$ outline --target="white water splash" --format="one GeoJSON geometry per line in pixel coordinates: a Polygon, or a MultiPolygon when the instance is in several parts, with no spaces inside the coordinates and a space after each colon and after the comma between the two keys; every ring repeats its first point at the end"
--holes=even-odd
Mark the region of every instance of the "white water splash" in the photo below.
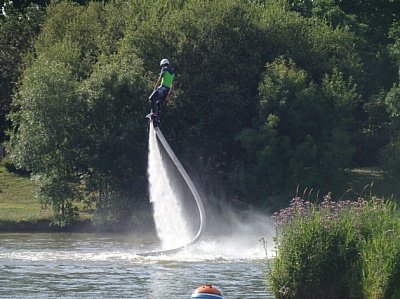
{"type": "Polygon", "coordinates": [[[160,149],[157,140],[156,133],[152,125],[150,125],[149,138],[148,174],[150,195],[150,200],[153,204],[153,214],[156,226],[158,236],[161,241],[163,249],[175,248],[187,244],[191,239],[190,233],[187,228],[188,226],[183,216],[182,206],[178,197],[173,190],[167,173],[166,166],[163,161],[160,149]]]}

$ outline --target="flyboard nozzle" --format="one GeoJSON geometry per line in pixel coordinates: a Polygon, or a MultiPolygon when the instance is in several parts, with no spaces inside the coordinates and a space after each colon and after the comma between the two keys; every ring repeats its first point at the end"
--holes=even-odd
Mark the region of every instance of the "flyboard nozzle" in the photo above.
{"type": "Polygon", "coordinates": [[[221,292],[216,288],[211,285],[206,284],[206,285],[201,286],[196,289],[191,296],[191,298],[218,299],[223,299],[223,296],[221,292]]]}

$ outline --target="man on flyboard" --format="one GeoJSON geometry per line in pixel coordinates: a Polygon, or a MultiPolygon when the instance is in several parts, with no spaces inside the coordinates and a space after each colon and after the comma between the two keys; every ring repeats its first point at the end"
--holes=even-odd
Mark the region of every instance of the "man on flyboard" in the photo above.
{"type": "Polygon", "coordinates": [[[160,118],[161,105],[166,98],[170,97],[171,93],[173,92],[175,83],[174,81],[175,77],[175,73],[170,66],[168,59],[162,59],[160,63],[161,71],[158,79],[155,85],[154,90],[150,96],[149,99],[151,109],[151,113],[146,116],[154,121],[159,122],[160,118]]]}

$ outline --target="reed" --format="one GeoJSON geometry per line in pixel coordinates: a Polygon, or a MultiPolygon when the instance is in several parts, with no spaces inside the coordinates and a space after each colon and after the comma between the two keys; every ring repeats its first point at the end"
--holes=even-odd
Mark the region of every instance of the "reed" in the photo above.
{"type": "Polygon", "coordinates": [[[400,213],[398,207],[394,202],[373,197],[369,200],[360,198],[356,201],[333,201],[328,194],[320,204],[311,203],[300,198],[294,198],[289,207],[274,214],[276,230],[276,255],[272,260],[272,266],[268,274],[271,288],[276,298],[322,298],[326,299],[335,298],[399,298],[400,290],[398,283],[400,276],[400,213]]]}

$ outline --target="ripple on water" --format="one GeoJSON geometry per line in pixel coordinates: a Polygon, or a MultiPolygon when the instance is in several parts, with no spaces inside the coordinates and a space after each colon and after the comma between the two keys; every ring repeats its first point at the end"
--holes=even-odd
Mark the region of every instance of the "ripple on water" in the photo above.
{"type": "Polygon", "coordinates": [[[222,290],[226,298],[273,298],[266,290],[262,261],[266,253],[256,240],[252,246],[240,244],[233,245],[227,240],[204,240],[186,249],[171,255],[167,255],[143,257],[136,254],[138,249],[143,252],[143,238],[151,245],[147,248],[152,251],[158,246],[156,241],[149,242],[145,237],[127,237],[111,235],[105,238],[92,235],[79,234],[58,236],[51,234],[37,236],[17,235],[0,236],[0,298],[86,298],[160,298],[160,294],[165,298],[189,298],[191,293],[196,287],[205,283],[210,283],[222,290]]]}

